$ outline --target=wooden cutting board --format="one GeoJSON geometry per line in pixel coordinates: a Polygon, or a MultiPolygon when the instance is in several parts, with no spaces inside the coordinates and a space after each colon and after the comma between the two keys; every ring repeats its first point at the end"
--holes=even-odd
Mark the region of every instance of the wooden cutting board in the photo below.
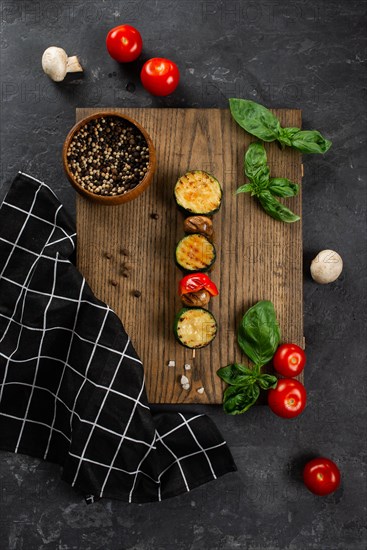
{"type": "MultiPolygon", "coordinates": [[[[218,368],[234,361],[247,363],[236,342],[236,331],[244,312],[258,300],[268,299],[273,301],[282,333],[282,340],[303,346],[302,223],[288,224],[279,222],[266,215],[254,199],[247,194],[234,195],[237,186],[244,183],[243,158],[245,149],[253,139],[232,120],[229,110],[213,109],[159,109],[129,108],[115,110],[135,118],[148,131],[157,149],[157,171],[151,187],[134,201],[118,206],[99,206],[77,195],[78,266],[98,298],[108,303],[120,317],[144,365],[148,397],[151,403],[207,403],[218,404],[222,402],[223,384],[216,374],[218,368]],[[218,254],[211,276],[219,288],[220,296],[212,299],[209,307],[219,323],[219,334],[210,346],[196,352],[195,360],[192,352],[176,343],[172,329],[173,320],[182,305],[176,291],[181,274],[174,262],[175,245],[183,235],[183,216],[174,205],[173,190],[177,178],[189,169],[203,169],[213,174],[222,184],[224,192],[222,207],[214,217],[215,241],[218,254]],[[188,375],[192,384],[190,391],[183,391],[179,382],[186,362],[192,367],[188,375]],[[123,262],[130,264],[130,277],[121,276],[123,262]],[[175,360],[176,367],[167,367],[170,360],[175,360]],[[203,395],[196,392],[199,387],[205,387],[203,395]],[[136,290],[142,293],[139,299],[133,295],[136,290]],[[127,257],[122,254],[122,248],[128,251],[127,257]]],[[[288,148],[283,153],[275,143],[266,145],[271,174],[301,183],[302,175],[301,154],[288,148]]],[[[301,127],[301,110],[273,110],[284,126],[301,127]]],[[[294,212],[302,215],[302,193],[296,198],[288,199],[287,203],[294,212]]],[[[79,108],[76,114],[78,120],[101,109],[79,108]]]]}

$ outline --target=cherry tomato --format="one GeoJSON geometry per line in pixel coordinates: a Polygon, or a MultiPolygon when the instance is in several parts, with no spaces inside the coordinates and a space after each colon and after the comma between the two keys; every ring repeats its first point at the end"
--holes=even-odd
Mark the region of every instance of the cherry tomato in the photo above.
{"type": "Polygon", "coordinates": [[[142,39],[138,30],[129,25],[120,25],[110,30],[107,36],[106,41],[107,48],[109,53],[112,58],[119,62],[131,62],[138,58],[142,50],[142,39]]]}
{"type": "Polygon", "coordinates": [[[304,368],[306,361],[306,356],[304,351],[298,345],[294,344],[281,344],[278,348],[273,358],[274,369],[279,373],[285,377],[292,377],[296,376],[300,374],[304,368]]]}
{"type": "Polygon", "coordinates": [[[341,478],[340,471],[336,464],[330,459],[319,457],[308,462],[305,467],[303,473],[303,479],[306,486],[313,494],[321,496],[327,495],[335,491],[339,487],[341,478]]]}
{"type": "Polygon", "coordinates": [[[297,416],[302,413],[306,405],[306,391],[303,385],[296,380],[290,379],[280,379],[275,389],[270,389],[268,392],[268,404],[272,411],[277,415],[284,418],[292,418],[297,416]]]}
{"type": "Polygon", "coordinates": [[[173,62],[164,58],[152,58],[143,65],[141,72],[141,81],[145,89],[155,96],[165,96],[173,92],[176,88],[179,82],[180,74],[177,65],[173,62]]]}

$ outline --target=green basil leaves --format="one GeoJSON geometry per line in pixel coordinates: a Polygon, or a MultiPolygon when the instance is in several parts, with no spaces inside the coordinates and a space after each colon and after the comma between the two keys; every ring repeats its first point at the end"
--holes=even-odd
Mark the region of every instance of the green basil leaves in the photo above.
{"type": "Polygon", "coordinates": [[[261,368],[271,360],[280,342],[280,332],[272,302],[268,301],[260,301],[247,311],[242,320],[238,332],[238,343],[242,350],[251,360],[255,364],[252,369],[237,363],[218,369],[217,373],[219,377],[229,385],[223,395],[223,408],[226,413],[232,415],[241,414],[246,411],[257,401],[261,389],[266,390],[277,387],[277,376],[261,373],[261,368]]]}
{"type": "Polygon", "coordinates": [[[280,221],[291,223],[299,220],[301,218],[281,203],[274,197],[291,197],[297,195],[299,191],[299,186],[286,178],[271,178],[269,168],[267,164],[267,155],[264,147],[261,143],[257,142],[249,145],[244,158],[244,171],[250,183],[240,186],[235,193],[250,192],[252,196],[256,196],[267,214],[280,221]]]}
{"type": "Polygon", "coordinates": [[[287,146],[294,148],[303,153],[317,153],[322,154],[326,153],[333,143],[325,138],[316,130],[304,131],[298,128],[282,128],[278,119],[266,108],[260,104],[250,100],[231,98],[229,100],[230,110],[233,117],[238,124],[249,133],[266,142],[278,141],[282,147],[287,146]]]}
{"type": "MultiPolygon", "coordinates": [[[[305,131],[295,127],[282,128],[276,116],[272,112],[262,105],[250,100],[231,98],[229,102],[231,114],[236,122],[249,133],[266,142],[278,141],[282,148],[286,146],[292,147],[303,153],[325,153],[331,147],[332,143],[321,135],[317,130],[305,131]]],[[[237,193],[250,192],[252,196],[256,196],[267,214],[280,221],[291,223],[301,219],[274,197],[281,197],[285,198],[297,195],[299,186],[285,178],[270,178],[265,149],[259,142],[249,146],[245,156],[244,165],[244,171],[250,183],[241,186],[237,189],[237,193]]]]}

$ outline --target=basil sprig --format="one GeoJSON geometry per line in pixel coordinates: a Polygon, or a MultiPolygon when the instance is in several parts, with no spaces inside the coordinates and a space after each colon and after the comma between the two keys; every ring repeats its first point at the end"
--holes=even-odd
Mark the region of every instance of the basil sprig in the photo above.
{"type": "Polygon", "coordinates": [[[269,168],[267,164],[267,155],[264,147],[261,143],[257,142],[249,145],[244,158],[244,171],[250,183],[240,186],[235,193],[250,192],[252,196],[256,196],[267,214],[280,221],[291,223],[299,220],[301,218],[281,203],[274,197],[291,197],[297,195],[299,191],[299,186],[286,178],[271,178],[269,168]]]}
{"type": "Polygon", "coordinates": [[[272,112],[262,105],[250,100],[231,98],[229,102],[231,114],[237,123],[249,133],[255,136],[263,141],[270,142],[277,140],[283,148],[287,146],[294,148],[303,153],[318,153],[322,154],[326,153],[333,143],[326,139],[316,130],[311,130],[305,131],[298,128],[282,128],[276,116],[271,113],[272,112]]]}
{"type": "Polygon", "coordinates": [[[248,310],[242,320],[238,332],[238,343],[242,350],[251,360],[255,364],[252,369],[240,364],[235,363],[219,369],[216,374],[229,385],[223,395],[223,408],[226,413],[232,415],[242,414],[246,411],[257,401],[261,389],[267,390],[277,386],[277,377],[269,374],[262,373],[261,368],[271,360],[280,342],[280,331],[277,322],[274,307],[271,301],[260,301],[248,310]]]}

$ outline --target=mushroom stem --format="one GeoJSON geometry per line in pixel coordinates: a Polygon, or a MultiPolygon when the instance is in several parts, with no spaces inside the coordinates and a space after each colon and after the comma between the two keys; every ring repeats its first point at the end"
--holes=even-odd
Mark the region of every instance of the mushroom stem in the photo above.
{"type": "Polygon", "coordinates": [[[68,57],[67,61],[66,72],[69,73],[79,72],[83,72],[83,69],[80,64],[77,56],[70,56],[72,57],[68,57]]]}

